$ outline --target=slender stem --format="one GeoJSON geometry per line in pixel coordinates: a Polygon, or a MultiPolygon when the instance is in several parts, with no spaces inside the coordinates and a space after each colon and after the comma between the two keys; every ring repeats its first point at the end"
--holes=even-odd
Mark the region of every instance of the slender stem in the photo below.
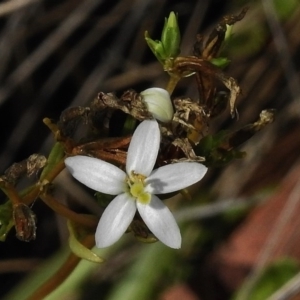
{"type": "Polygon", "coordinates": [[[55,166],[46,176],[43,180],[44,181],[52,182],[59,174],[65,167],[64,161],[65,159],[65,157],[61,159],[55,166]]]}
{"type": "Polygon", "coordinates": [[[8,183],[5,183],[5,186],[1,187],[2,190],[11,201],[13,205],[15,205],[19,204],[23,202],[16,190],[13,186],[8,183]]]}
{"type": "Polygon", "coordinates": [[[33,186],[35,187],[22,197],[22,202],[27,205],[31,204],[38,196],[40,193],[40,188],[36,186],[33,186]]]}
{"type": "Polygon", "coordinates": [[[168,83],[166,89],[169,92],[170,96],[173,92],[176,86],[181,78],[180,76],[174,74],[170,74],[169,82],[168,83]]]}
{"type": "MultiPolygon", "coordinates": [[[[44,299],[47,295],[53,291],[68,277],[78,264],[80,262],[81,258],[78,257],[71,253],[65,262],[55,274],[54,274],[27,299],[28,300],[40,300],[44,299]]],[[[95,240],[94,235],[89,235],[81,242],[84,246],[88,248],[92,248],[94,246],[95,240]]]]}
{"type": "Polygon", "coordinates": [[[55,137],[58,134],[59,130],[57,124],[52,122],[51,119],[47,118],[44,118],[43,121],[44,124],[51,130],[55,137]]]}
{"type": "Polygon", "coordinates": [[[98,223],[98,219],[94,216],[86,215],[79,214],[69,209],[69,208],[62,204],[57,201],[53,196],[49,195],[42,194],[40,197],[47,206],[48,206],[55,212],[78,224],[91,228],[95,228],[96,227],[98,223]]]}

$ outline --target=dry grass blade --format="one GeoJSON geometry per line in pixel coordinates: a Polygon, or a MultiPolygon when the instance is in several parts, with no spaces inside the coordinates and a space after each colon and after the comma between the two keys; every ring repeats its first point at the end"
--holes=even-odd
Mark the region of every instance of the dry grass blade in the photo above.
{"type": "Polygon", "coordinates": [[[5,15],[13,13],[18,10],[34,3],[40,0],[25,0],[21,1],[15,0],[11,0],[4,3],[0,4],[0,17],[5,15]]]}
{"type": "Polygon", "coordinates": [[[46,59],[64,42],[73,32],[76,29],[88,18],[91,13],[97,6],[101,4],[101,0],[96,1],[94,0],[86,0],[79,5],[58,27],[48,38],[44,40],[34,52],[29,56],[26,59],[7,79],[7,84],[8,88],[0,90],[0,105],[12,93],[14,88],[15,88],[29,77],[44,61],[46,59]]]}

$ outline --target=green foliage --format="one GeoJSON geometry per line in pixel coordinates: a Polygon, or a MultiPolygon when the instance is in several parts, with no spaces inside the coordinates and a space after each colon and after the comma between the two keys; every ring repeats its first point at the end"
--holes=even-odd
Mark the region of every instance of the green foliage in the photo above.
{"type": "Polygon", "coordinates": [[[181,42],[180,32],[177,21],[177,17],[174,12],[171,12],[168,19],[166,18],[165,17],[165,22],[161,37],[161,41],[164,47],[166,55],[169,58],[174,58],[178,56],[180,52],[180,40],[181,42]]]}
{"type": "Polygon", "coordinates": [[[250,209],[251,209],[251,206],[245,205],[246,206],[237,207],[233,207],[227,210],[223,213],[222,217],[225,222],[231,223],[235,223],[241,220],[248,214],[250,209]]]}
{"type": "Polygon", "coordinates": [[[205,157],[205,164],[208,166],[212,166],[216,167],[225,165],[234,159],[243,158],[245,155],[245,153],[234,149],[227,148],[227,144],[228,132],[226,131],[221,131],[213,135],[208,135],[203,138],[197,146],[195,150],[197,155],[205,157]]]}
{"type": "Polygon", "coordinates": [[[123,127],[122,134],[125,136],[133,133],[135,128],[137,124],[136,119],[135,120],[132,116],[128,115],[127,114],[126,119],[123,127]]]}
{"type": "Polygon", "coordinates": [[[299,0],[284,0],[286,1],[278,0],[273,0],[273,3],[275,7],[276,12],[278,15],[280,19],[285,19],[291,16],[299,4],[299,0]]]}
{"type": "Polygon", "coordinates": [[[67,224],[70,235],[69,238],[69,246],[72,252],[77,256],[92,262],[99,263],[103,263],[104,259],[82,244],[79,239],[79,229],[73,221],[72,223],[69,219],[67,223],[67,224]]]}
{"type": "Polygon", "coordinates": [[[179,55],[180,51],[180,44],[181,40],[180,31],[178,25],[177,18],[174,12],[171,12],[168,19],[165,19],[165,23],[162,32],[161,36],[161,40],[152,40],[149,35],[149,34],[146,30],[145,35],[145,39],[149,47],[158,60],[162,65],[168,64],[169,61],[175,58],[179,55]]]}
{"type": "Polygon", "coordinates": [[[177,253],[159,243],[149,245],[146,245],[136,257],[135,262],[130,267],[128,271],[119,281],[116,287],[106,299],[108,300],[131,299],[141,299],[145,300],[156,299],[155,294],[155,287],[164,285],[166,278],[169,283],[169,276],[164,276],[171,273],[174,280],[176,269],[174,266],[178,265],[178,257],[177,253]]]}
{"type": "Polygon", "coordinates": [[[230,50],[234,51],[234,57],[247,57],[255,55],[259,51],[260,51],[265,43],[268,33],[268,29],[261,24],[254,24],[246,28],[242,31],[231,36],[230,43],[227,47],[230,50]]]}
{"type": "MultiPolygon", "coordinates": [[[[257,281],[253,289],[249,298],[246,299],[253,300],[265,300],[275,292],[288,281],[296,275],[299,271],[299,266],[298,262],[290,258],[284,258],[274,262],[266,268],[257,281]]],[[[238,292],[234,299],[242,299],[238,297],[243,293],[247,283],[246,283],[238,292]]]]}
{"type": "Polygon", "coordinates": [[[222,69],[226,67],[230,64],[230,60],[228,58],[224,57],[220,57],[216,58],[212,58],[210,61],[212,64],[222,69]]]}

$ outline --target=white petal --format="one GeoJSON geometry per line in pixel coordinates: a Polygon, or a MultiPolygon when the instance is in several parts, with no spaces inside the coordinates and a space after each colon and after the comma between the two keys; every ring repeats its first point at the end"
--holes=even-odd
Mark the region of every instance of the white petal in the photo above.
{"type": "Polygon", "coordinates": [[[170,247],[177,249],[181,247],[181,236],[179,228],[176,222],[174,217],[168,208],[163,203],[159,198],[152,194],[151,202],[148,204],[142,204],[137,201],[137,207],[140,214],[142,218],[147,226],[151,231],[161,242],[170,247]]]}
{"type": "Polygon", "coordinates": [[[147,191],[154,194],[163,194],[173,192],[187,187],[197,182],[203,178],[207,171],[207,167],[199,163],[191,162],[182,162],[180,163],[176,163],[164,166],[154,170],[151,174],[146,180],[147,185],[146,190],[147,191]]]}
{"type": "Polygon", "coordinates": [[[153,116],[156,119],[162,122],[170,122],[173,118],[174,112],[171,100],[169,93],[165,89],[159,88],[149,88],[140,93],[143,97],[143,101],[146,103],[148,110],[153,116]]]}
{"type": "Polygon", "coordinates": [[[75,179],[76,179],[88,187],[96,191],[112,195],[116,195],[122,193],[124,190],[126,174],[122,170],[111,164],[96,158],[89,157],[85,156],[73,156],[75,157],[70,157],[65,160],[65,164],[67,168],[75,179]]]}
{"type": "Polygon", "coordinates": [[[101,217],[97,227],[95,235],[96,245],[98,248],[102,248],[107,247],[111,245],[117,241],[124,233],[127,229],[134,217],[136,210],[136,204],[134,199],[130,198],[128,194],[124,193],[114,198],[112,202],[108,205],[101,217]]]}
{"type": "Polygon", "coordinates": [[[160,132],[159,127],[157,121],[153,120],[145,120],[137,127],[134,133],[129,146],[126,164],[126,171],[129,176],[133,170],[136,173],[141,174],[145,176],[149,175],[153,169],[157,157],[160,144],[160,132]]]}

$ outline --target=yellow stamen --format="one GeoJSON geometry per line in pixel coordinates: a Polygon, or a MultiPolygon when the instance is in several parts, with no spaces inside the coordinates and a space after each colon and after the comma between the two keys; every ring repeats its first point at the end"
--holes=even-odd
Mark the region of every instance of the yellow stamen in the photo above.
{"type": "Polygon", "coordinates": [[[130,185],[130,192],[133,197],[138,201],[143,204],[147,204],[150,202],[151,198],[151,194],[144,191],[144,185],[142,181],[139,180],[130,185]]]}
{"type": "Polygon", "coordinates": [[[130,188],[130,191],[133,197],[138,198],[141,193],[143,193],[144,187],[142,183],[140,182],[136,182],[135,184],[134,182],[130,188]]]}
{"type": "Polygon", "coordinates": [[[141,193],[137,199],[140,203],[145,204],[149,204],[149,203],[151,199],[151,194],[149,193],[148,193],[145,192],[141,193]]]}

